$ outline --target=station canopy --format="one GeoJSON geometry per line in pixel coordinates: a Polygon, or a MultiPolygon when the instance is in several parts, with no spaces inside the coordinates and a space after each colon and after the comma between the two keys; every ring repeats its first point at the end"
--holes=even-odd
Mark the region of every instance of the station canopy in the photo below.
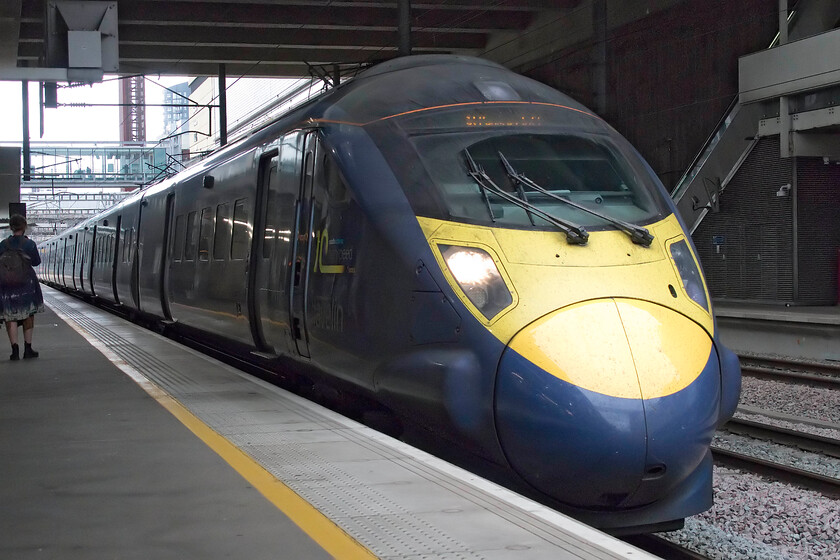
{"type": "Polygon", "coordinates": [[[412,54],[453,54],[478,55],[512,40],[547,16],[577,9],[582,0],[109,0],[4,0],[0,5],[0,80],[95,81],[102,74],[216,75],[222,63],[228,75],[262,77],[303,77],[321,71],[328,73],[339,67],[366,65],[394,58],[409,46],[412,54]]]}

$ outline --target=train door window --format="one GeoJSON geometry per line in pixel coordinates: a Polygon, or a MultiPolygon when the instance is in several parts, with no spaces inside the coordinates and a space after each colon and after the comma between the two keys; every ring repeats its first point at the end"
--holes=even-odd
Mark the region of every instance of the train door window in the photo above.
{"type": "Polygon", "coordinates": [[[191,261],[195,259],[197,245],[196,228],[196,218],[197,212],[193,211],[188,214],[186,222],[186,236],[184,254],[184,260],[191,261]]]}
{"type": "Polygon", "coordinates": [[[208,261],[210,254],[210,241],[213,230],[213,215],[212,210],[209,206],[201,210],[201,217],[200,221],[198,255],[200,261],[208,261]]]}
{"type": "Polygon", "coordinates": [[[132,262],[134,255],[135,232],[135,228],[132,227],[129,232],[128,247],[127,251],[128,253],[128,263],[132,262]]]}
{"type": "Polygon", "coordinates": [[[231,228],[232,230],[230,203],[223,203],[218,205],[216,209],[215,232],[213,247],[213,258],[216,260],[223,260],[228,258],[231,244],[231,228]]]}
{"type": "Polygon", "coordinates": [[[126,230],[124,238],[123,257],[123,262],[131,262],[131,252],[133,232],[133,228],[126,230]]]}
{"type": "Polygon", "coordinates": [[[175,262],[181,261],[184,247],[184,230],[185,216],[183,214],[176,216],[173,241],[172,258],[175,262]]]}
{"type": "MultiPolygon", "coordinates": [[[[273,252],[274,242],[278,235],[278,222],[277,218],[278,210],[277,175],[277,167],[276,163],[272,163],[267,170],[267,192],[263,246],[262,253],[263,258],[269,258],[273,252]]],[[[275,156],[274,161],[278,159],[275,156]]]]}
{"type": "Polygon", "coordinates": [[[234,206],[233,231],[231,253],[231,258],[239,260],[246,258],[250,249],[251,235],[250,209],[246,198],[236,200],[234,206]]]}

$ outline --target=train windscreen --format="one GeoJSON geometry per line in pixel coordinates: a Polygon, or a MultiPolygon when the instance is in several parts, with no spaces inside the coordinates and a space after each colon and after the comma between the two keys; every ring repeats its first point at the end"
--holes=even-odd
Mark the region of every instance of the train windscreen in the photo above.
{"type": "MultiPolygon", "coordinates": [[[[663,216],[664,207],[656,180],[631,147],[605,125],[600,131],[568,125],[568,109],[524,104],[518,106],[460,107],[425,112],[399,119],[399,127],[412,148],[410,158],[399,157],[409,198],[415,201],[422,196],[417,184],[421,179],[411,163],[419,163],[424,171],[427,198],[431,182],[438,205],[415,204],[418,214],[460,221],[507,227],[552,227],[549,223],[527,208],[532,205],[552,216],[592,229],[610,228],[610,223],[585,209],[633,224],[648,223],[663,216]],[[475,178],[476,167],[484,172],[498,190],[485,188],[475,178]],[[556,119],[558,112],[565,118],[560,124],[556,119]],[[500,196],[499,190],[512,196],[500,196]]],[[[385,151],[395,151],[393,145],[385,151]]]]}

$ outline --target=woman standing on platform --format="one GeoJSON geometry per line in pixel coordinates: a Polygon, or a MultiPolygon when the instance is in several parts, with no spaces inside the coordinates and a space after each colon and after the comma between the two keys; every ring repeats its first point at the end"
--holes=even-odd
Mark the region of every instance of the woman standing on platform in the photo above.
{"type": "Polygon", "coordinates": [[[36,244],[25,235],[27,223],[24,217],[18,214],[11,216],[9,224],[12,235],[0,243],[0,317],[5,323],[12,350],[11,361],[20,359],[18,340],[18,324],[22,322],[25,346],[23,359],[38,357],[39,353],[32,349],[32,341],[34,326],[34,314],[44,310],[43,297],[34,267],[39,265],[41,261],[36,244]]]}

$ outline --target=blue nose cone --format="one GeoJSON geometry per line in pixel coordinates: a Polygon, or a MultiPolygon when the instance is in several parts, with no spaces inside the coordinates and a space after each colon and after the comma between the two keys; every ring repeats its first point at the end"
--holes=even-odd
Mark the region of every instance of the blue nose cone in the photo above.
{"type": "Polygon", "coordinates": [[[630,508],[657,502],[693,474],[705,458],[719,414],[720,372],[710,337],[696,323],[669,309],[647,302],[611,299],[586,301],[549,314],[521,330],[508,345],[499,364],[495,399],[497,431],[506,457],[513,469],[534,488],[566,504],[586,508],[630,508]]]}
{"type": "Polygon", "coordinates": [[[497,427],[507,459],[521,477],[538,490],[566,504],[583,507],[615,507],[625,501],[638,487],[645,468],[646,434],[643,403],[640,399],[615,398],[584,389],[558,379],[512,350],[507,350],[500,364],[497,391],[497,427]]]}

